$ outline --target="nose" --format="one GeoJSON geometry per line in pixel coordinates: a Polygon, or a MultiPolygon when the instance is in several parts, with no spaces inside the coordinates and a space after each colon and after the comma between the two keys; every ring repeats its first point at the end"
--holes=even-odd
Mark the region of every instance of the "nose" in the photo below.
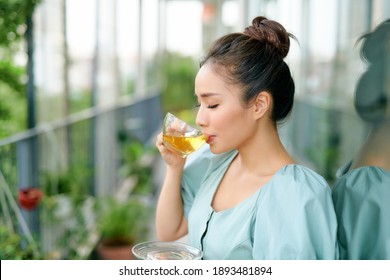
{"type": "Polygon", "coordinates": [[[207,124],[207,118],[206,114],[202,108],[203,107],[199,107],[199,109],[197,113],[196,120],[196,125],[200,127],[205,127],[207,124]]]}

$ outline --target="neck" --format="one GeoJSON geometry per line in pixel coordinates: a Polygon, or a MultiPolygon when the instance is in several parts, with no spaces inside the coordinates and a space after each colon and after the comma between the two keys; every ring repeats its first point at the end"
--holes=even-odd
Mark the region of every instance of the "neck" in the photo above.
{"type": "Polygon", "coordinates": [[[387,121],[373,127],[368,136],[365,142],[355,157],[350,168],[353,169],[364,166],[376,166],[381,167],[387,170],[390,170],[390,147],[388,144],[390,141],[390,122],[387,121]]]}
{"type": "Polygon", "coordinates": [[[271,175],[284,166],[288,164],[293,164],[295,162],[286,150],[281,142],[276,128],[272,125],[268,124],[268,126],[264,126],[260,129],[258,129],[255,135],[251,138],[250,142],[245,143],[240,147],[238,147],[238,155],[237,160],[239,163],[240,167],[252,173],[254,172],[260,175],[266,176],[267,175],[271,175]]]}

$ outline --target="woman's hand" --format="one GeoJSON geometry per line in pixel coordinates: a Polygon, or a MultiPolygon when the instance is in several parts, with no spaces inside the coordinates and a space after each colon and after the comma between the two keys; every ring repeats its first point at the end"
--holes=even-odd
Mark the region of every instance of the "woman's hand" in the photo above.
{"type": "Polygon", "coordinates": [[[181,194],[181,179],[186,159],[182,157],[179,153],[170,150],[162,143],[163,134],[161,133],[157,135],[156,146],[167,165],[166,173],[159,197],[156,209],[156,234],[158,239],[162,241],[173,241],[178,239],[185,235],[188,231],[188,226],[183,214],[183,204],[181,194]]]}
{"type": "Polygon", "coordinates": [[[158,149],[164,161],[165,161],[168,166],[175,167],[183,167],[185,163],[186,159],[184,158],[178,153],[167,148],[163,143],[163,135],[161,131],[157,136],[156,142],[156,146],[158,149]]]}

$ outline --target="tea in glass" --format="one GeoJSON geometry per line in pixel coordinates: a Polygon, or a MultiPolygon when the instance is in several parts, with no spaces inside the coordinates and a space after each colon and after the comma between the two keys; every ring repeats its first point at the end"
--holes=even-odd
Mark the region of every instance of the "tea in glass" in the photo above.
{"type": "Polygon", "coordinates": [[[198,130],[189,125],[172,114],[168,112],[164,120],[163,129],[163,142],[168,148],[177,152],[183,157],[185,157],[189,154],[200,148],[206,141],[204,135],[198,130]]]}

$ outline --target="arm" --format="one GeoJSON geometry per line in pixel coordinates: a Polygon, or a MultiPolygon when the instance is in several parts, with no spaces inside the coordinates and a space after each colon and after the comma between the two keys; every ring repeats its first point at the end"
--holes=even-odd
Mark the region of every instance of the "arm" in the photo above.
{"type": "Polygon", "coordinates": [[[185,160],[179,155],[167,149],[162,143],[162,134],[160,133],[157,137],[156,145],[160,152],[162,157],[166,163],[167,169],[165,177],[157,204],[156,215],[156,228],[157,238],[163,241],[173,241],[178,239],[186,234],[188,230],[186,218],[184,218],[182,197],[181,194],[181,181],[185,160]]]}

